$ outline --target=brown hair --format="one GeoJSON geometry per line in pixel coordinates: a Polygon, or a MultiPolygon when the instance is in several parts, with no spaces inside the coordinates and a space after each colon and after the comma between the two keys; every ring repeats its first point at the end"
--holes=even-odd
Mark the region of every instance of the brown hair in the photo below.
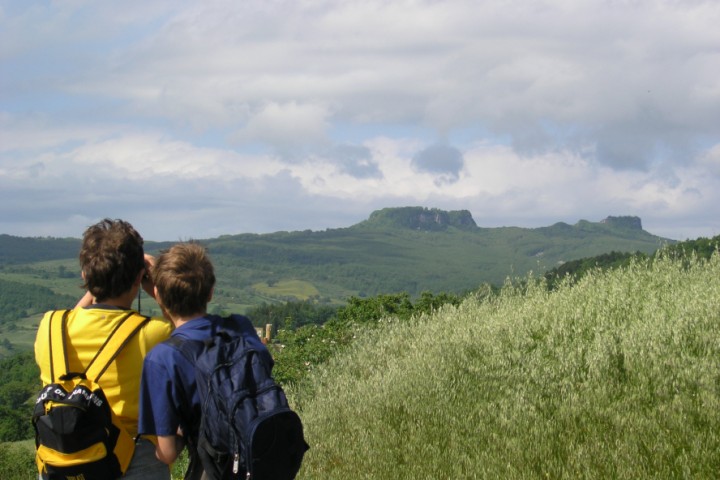
{"type": "Polygon", "coordinates": [[[183,317],[205,312],[216,280],[213,266],[204,246],[194,242],[188,242],[174,245],[158,257],[152,271],[153,281],[157,289],[160,302],[171,315],[183,317]]]}
{"type": "Polygon", "coordinates": [[[128,222],[121,220],[111,220],[106,218],[100,222],[87,228],[84,233],[79,258],[80,266],[84,276],[84,287],[95,297],[98,302],[117,297],[131,289],[139,274],[145,267],[143,243],[143,239],[135,229],[128,222]]]}

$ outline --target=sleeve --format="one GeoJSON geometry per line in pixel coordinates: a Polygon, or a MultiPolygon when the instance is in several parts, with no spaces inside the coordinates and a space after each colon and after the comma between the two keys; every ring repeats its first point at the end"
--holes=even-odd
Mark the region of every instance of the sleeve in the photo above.
{"type": "Polygon", "coordinates": [[[46,312],[43,317],[38,327],[34,344],[35,361],[39,368],[41,380],[44,386],[52,382],[52,378],[50,378],[49,337],[48,339],[48,319],[52,312],[46,312]]]}
{"type": "Polygon", "coordinates": [[[157,354],[160,349],[156,348],[146,356],[143,365],[140,388],[138,431],[140,435],[157,435],[161,436],[176,435],[179,423],[176,404],[173,399],[173,379],[166,364],[159,359],[157,354]]]}
{"type": "Polygon", "coordinates": [[[162,318],[152,317],[142,330],[142,341],[140,342],[140,346],[143,356],[147,355],[155,346],[168,338],[174,329],[172,323],[162,318]]]}

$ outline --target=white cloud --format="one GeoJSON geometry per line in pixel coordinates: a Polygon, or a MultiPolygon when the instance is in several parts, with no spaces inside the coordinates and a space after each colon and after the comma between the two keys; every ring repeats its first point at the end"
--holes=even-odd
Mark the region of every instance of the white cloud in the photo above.
{"type": "Polygon", "coordinates": [[[434,207],[471,209],[479,223],[532,223],[635,213],[662,232],[718,232],[713,214],[720,185],[717,146],[720,142],[720,5],[713,1],[567,2],[477,1],[266,1],[40,2],[0,2],[0,187],[0,200],[20,203],[15,221],[0,224],[10,232],[31,232],[35,214],[37,231],[47,231],[50,217],[35,206],[40,199],[56,198],[52,211],[74,226],[77,220],[104,216],[108,209],[124,215],[147,205],[122,191],[152,192],[152,199],[162,198],[164,218],[173,204],[182,209],[178,226],[184,233],[191,223],[223,225],[214,218],[237,218],[236,224],[257,232],[224,202],[234,186],[253,194],[242,206],[243,216],[270,230],[307,221],[307,228],[319,227],[316,218],[362,218],[373,208],[410,202],[434,207]],[[419,152],[440,144],[458,154],[439,164],[419,152]]]}
{"type": "Polygon", "coordinates": [[[256,114],[252,116],[244,127],[235,135],[234,140],[248,142],[262,142],[277,146],[283,150],[304,145],[321,143],[326,140],[325,135],[328,126],[326,121],[327,113],[323,107],[315,105],[299,105],[294,102],[281,105],[272,103],[265,106],[256,114]]]}

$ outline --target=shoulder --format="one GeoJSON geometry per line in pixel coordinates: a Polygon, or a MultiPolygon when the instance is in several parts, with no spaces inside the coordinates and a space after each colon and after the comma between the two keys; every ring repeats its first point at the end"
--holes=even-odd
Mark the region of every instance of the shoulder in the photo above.
{"type": "Polygon", "coordinates": [[[150,317],[148,321],[142,326],[141,335],[145,343],[150,348],[158,344],[168,338],[172,332],[174,328],[171,322],[162,318],[154,317],[150,317]]]}
{"type": "Polygon", "coordinates": [[[177,359],[181,357],[181,352],[176,348],[164,341],[162,341],[153,347],[147,354],[144,361],[147,364],[151,363],[165,365],[172,365],[176,363],[177,359]]]}
{"type": "Polygon", "coordinates": [[[45,313],[42,318],[39,324],[36,333],[35,346],[36,352],[38,349],[43,350],[47,349],[47,344],[49,341],[49,326],[50,318],[54,315],[62,316],[64,312],[70,310],[53,310],[45,313]]]}
{"type": "Polygon", "coordinates": [[[171,322],[163,318],[159,317],[150,317],[148,321],[143,328],[149,334],[153,334],[161,336],[166,339],[171,333],[175,329],[171,322]]]}

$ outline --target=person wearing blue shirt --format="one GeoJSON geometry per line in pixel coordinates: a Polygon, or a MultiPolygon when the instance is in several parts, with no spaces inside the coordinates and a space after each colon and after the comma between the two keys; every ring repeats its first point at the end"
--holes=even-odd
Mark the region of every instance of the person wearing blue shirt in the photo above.
{"type": "MultiPolygon", "coordinates": [[[[140,390],[139,434],[156,435],[158,440],[156,451],[157,458],[168,465],[175,461],[183,448],[187,445],[190,461],[185,479],[201,479],[203,474],[202,467],[194,451],[200,419],[200,400],[196,383],[194,366],[180,350],[167,343],[159,343],[144,359],[140,390]]],[[[155,298],[163,310],[163,315],[176,325],[172,336],[188,340],[202,341],[214,336],[224,319],[216,315],[207,314],[207,305],[211,299],[215,283],[214,269],[205,249],[200,244],[189,242],[175,245],[158,257],[152,268],[151,274],[155,288],[155,298]]],[[[269,352],[258,336],[253,326],[245,316],[233,315],[229,319],[236,322],[246,340],[252,343],[272,366],[272,359],[269,352]]],[[[191,342],[199,350],[203,345],[199,342],[191,342]]]]}

